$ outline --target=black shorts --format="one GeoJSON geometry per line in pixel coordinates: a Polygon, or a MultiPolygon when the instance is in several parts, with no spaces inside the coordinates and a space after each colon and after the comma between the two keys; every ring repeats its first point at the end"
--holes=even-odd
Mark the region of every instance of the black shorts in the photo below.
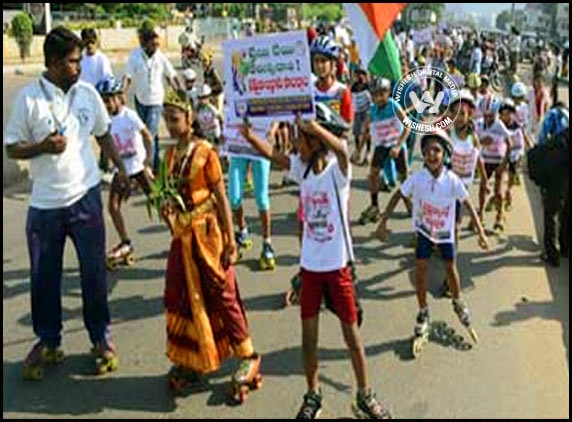
{"type": "Polygon", "coordinates": [[[521,161],[522,157],[520,157],[515,161],[510,161],[508,166],[509,174],[512,175],[516,174],[520,166],[521,161]]]}
{"type": "Polygon", "coordinates": [[[389,156],[389,155],[391,148],[381,147],[383,146],[377,146],[376,148],[375,146],[373,157],[371,162],[371,166],[376,167],[382,169],[384,166],[385,162],[389,156]]]}
{"type": "Polygon", "coordinates": [[[492,176],[502,164],[485,163],[484,165],[487,178],[489,181],[492,176]]]}
{"type": "MultiPolygon", "coordinates": [[[[148,176],[144,170],[129,177],[130,181],[135,180],[143,191],[144,191],[145,195],[149,196],[151,192],[150,181],[148,176]]],[[[120,188],[117,177],[117,172],[113,178],[111,185],[111,192],[119,193],[121,189],[120,188]]],[[[129,198],[129,193],[123,196],[124,199],[129,198]]]]}

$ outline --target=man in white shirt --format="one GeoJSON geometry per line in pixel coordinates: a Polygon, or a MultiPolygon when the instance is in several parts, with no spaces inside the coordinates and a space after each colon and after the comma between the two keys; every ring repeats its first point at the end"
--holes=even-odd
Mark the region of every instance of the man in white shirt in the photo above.
{"type": "MultiPolygon", "coordinates": [[[[81,34],[82,44],[84,48],[81,61],[81,67],[80,80],[81,80],[95,87],[97,83],[113,76],[110,61],[105,54],[98,50],[98,40],[96,31],[92,28],[83,28],[81,34]]],[[[109,165],[109,159],[101,150],[99,164],[99,168],[104,172],[104,179],[107,178],[110,180],[109,165]]]]}
{"type": "Polygon", "coordinates": [[[26,227],[26,232],[31,264],[31,296],[33,329],[39,340],[24,362],[23,375],[29,379],[43,378],[43,364],[61,361],[63,354],[59,348],[61,341],[61,287],[63,255],[66,237],[70,235],[76,249],[79,262],[84,310],[84,321],[96,354],[97,374],[117,369],[117,353],[109,331],[110,318],[107,299],[107,272],[105,262],[105,232],[100,189],[100,177],[90,139],[90,135],[95,135],[101,147],[112,159],[119,170],[119,183],[127,189],[129,183],[124,167],[109,133],[109,118],[103,102],[93,87],[79,80],[80,72],[81,40],[69,30],[59,27],[50,32],[46,38],[44,48],[47,70],[40,78],[24,88],[15,100],[12,114],[6,128],[4,143],[9,157],[15,159],[30,160],[33,185],[26,227]]]}
{"type": "Polygon", "coordinates": [[[511,72],[516,73],[518,65],[520,55],[521,45],[521,37],[519,31],[513,27],[509,42],[510,52],[510,68],[511,72]]]}
{"type": "Polygon", "coordinates": [[[154,29],[145,28],[139,32],[141,46],[131,52],[125,70],[125,80],[124,93],[132,86],[135,99],[136,111],[154,137],[153,167],[156,172],[160,164],[158,129],[162,111],[162,106],[165,93],[163,78],[176,89],[182,90],[174,68],[167,58],[159,49],[159,36],[154,29]]]}

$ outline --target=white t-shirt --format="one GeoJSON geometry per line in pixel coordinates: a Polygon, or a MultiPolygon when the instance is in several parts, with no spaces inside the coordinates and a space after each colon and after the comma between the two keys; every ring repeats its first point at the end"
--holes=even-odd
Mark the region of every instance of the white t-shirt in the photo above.
{"type": "Polygon", "coordinates": [[[350,248],[352,248],[351,238],[348,226],[348,206],[350,193],[351,167],[348,167],[348,177],[343,175],[338,165],[336,155],[329,154],[327,167],[317,176],[311,169],[304,180],[304,174],[309,164],[300,161],[299,155],[290,155],[291,164],[289,178],[300,185],[300,197],[303,211],[304,235],[302,242],[301,261],[300,266],[308,271],[319,272],[334,271],[346,267],[351,256],[346,245],[346,236],[350,248]],[[342,221],[339,211],[341,205],[345,227],[342,227],[342,221]],[[336,197],[335,185],[337,185],[340,206],[336,197]]]}
{"type": "Polygon", "coordinates": [[[90,56],[85,52],[83,53],[81,61],[81,70],[80,79],[94,86],[99,82],[114,75],[113,74],[109,59],[101,51],[97,51],[94,55],[90,56]]]}
{"type": "Polygon", "coordinates": [[[483,162],[490,164],[501,164],[505,158],[507,153],[507,148],[506,139],[511,136],[511,134],[506,127],[503,122],[498,119],[496,119],[492,125],[485,128],[484,118],[480,118],[475,124],[476,132],[481,142],[488,137],[492,137],[493,143],[487,146],[483,146],[482,150],[483,162]]]}
{"type": "Polygon", "coordinates": [[[21,142],[40,143],[50,134],[61,128],[67,139],[66,149],[60,154],[43,154],[31,159],[31,177],[33,182],[30,206],[40,209],[53,209],[67,207],[81,199],[89,189],[100,183],[100,174],[94,152],[90,140],[90,135],[102,136],[108,131],[110,122],[107,111],[99,95],[93,86],[81,81],[77,82],[66,94],[42,76],[39,80],[28,85],[21,90],[13,104],[13,110],[5,131],[4,144],[11,145],[21,142]]]}
{"type": "Polygon", "coordinates": [[[401,187],[401,192],[403,196],[412,198],[413,204],[413,229],[435,243],[454,243],[455,217],[455,209],[456,201],[463,201],[470,196],[460,178],[445,167],[437,179],[424,167],[408,177],[401,187]]]}
{"type": "Polygon", "coordinates": [[[218,112],[216,108],[211,104],[200,104],[197,112],[196,119],[204,135],[208,140],[212,141],[221,137],[221,125],[218,112]]]}
{"type": "Polygon", "coordinates": [[[460,139],[454,131],[451,136],[453,149],[451,160],[452,169],[455,174],[460,178],[467,189],[472,185],[479,155],[479,150],[474,145],[473,135],[469,135],[465,140],[460,139]]]}
{"type": "Polygon", "coordinates": [[[164,54],[158,49],[150,59],[145,53],[142,48],[136,48],[130,55],[125,70],[125,75],[132,79],[132,84],[135,96],[139,103],[149,106],[154,105],[162,105],[165,93],[164,83],[165,77],[172,78],[176,77],[176,72],[172,65],[164,54]]]}
{"type": "Polygon", "coordinates": [[[141,131],[145,128],[145,125],[139,117],[136,112],[124,106],[119,113],[111,118],[111,133],[119,154],[123,161],[127,174],[132,176],[144,170],[144,163],[147,155],[141,131]]]}

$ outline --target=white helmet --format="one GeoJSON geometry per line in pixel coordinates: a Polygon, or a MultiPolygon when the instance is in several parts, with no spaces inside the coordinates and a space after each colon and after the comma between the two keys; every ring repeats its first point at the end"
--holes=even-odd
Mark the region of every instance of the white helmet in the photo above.
{"type": "Polygon", "coordinates": [[[526,96],[527,90],[525,85],[521,82],[517,82],[512,86],[511,91],[511,96],[514,98],[521,98],[526,96]]]}
{"type": "Polygon", "coordinates": [[[208,97],[212,94],[212,90],[210,86],[207,84],[205,84],[202,88],[200,96],[201,98],[208,97]]]}
{"type": "Polygon", "coordinates": [[[195,70],[188,68],[183,71],[183,76],[185,80],[196,80],[197,76],[197,74],[195,70]]]}

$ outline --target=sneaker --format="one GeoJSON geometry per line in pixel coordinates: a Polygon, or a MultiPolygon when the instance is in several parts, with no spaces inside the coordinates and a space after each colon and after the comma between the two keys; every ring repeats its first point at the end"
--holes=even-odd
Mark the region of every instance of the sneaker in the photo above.
{"type": "Polygon", "coordinates": [[[366,393],[357,392],[356,402],[353,408],[354,412],[358,417],[372,419],[392,419],[392,416],[388,408],[379,402],[372,391],[370,390],[366,393]]]}
{"type": "Polygon", "coordinates": [[[322,400],[321,394],[311,391],[304,395],[304,401],[295,419],[314,419],[318,418],[321,412],[322,406],[321,404],[322,400]]]}

